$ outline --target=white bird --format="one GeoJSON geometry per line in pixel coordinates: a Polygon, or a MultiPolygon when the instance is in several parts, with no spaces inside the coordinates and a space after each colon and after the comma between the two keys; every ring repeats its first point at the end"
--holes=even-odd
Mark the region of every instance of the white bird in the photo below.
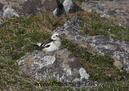
{"type": "Polygon", "coordinates": [[[42,49],[42,50],[47,52],[51,52],[61,49],[61,45],[62,47],[61,43],[60,34],[59,33],[55,33],[51,36],[52,37],[46,40],[42,43],[35,43],[31,42],[34,44],[38,45],[40,50],[42,49]]]}

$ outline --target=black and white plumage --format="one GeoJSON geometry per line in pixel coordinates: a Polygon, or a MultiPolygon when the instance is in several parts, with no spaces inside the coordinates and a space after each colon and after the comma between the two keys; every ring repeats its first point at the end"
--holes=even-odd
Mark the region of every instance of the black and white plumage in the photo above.
{"type": "Polygon", "coordinates": [[[48,52],[51,52],[61,49],[61,45],[62,47],[61,43],[60,34],[59,33],[55,33],[51,36],[52,37],[46,40],[42,43],[32,43],[37,45],[40,47],[38,49],[48,52]]]}

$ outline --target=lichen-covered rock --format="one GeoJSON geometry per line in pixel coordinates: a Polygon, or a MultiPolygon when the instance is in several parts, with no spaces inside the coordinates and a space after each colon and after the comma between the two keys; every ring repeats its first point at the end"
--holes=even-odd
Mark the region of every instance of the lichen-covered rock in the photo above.
{"type": "Polygon", "coordinates": [[[57,79],[59,81],[63,82],[68,85],[79,86],[79,87],[86,86],[88,81],[89,81],[89,75],[79,62],[75,56],[70,52],[66,49],[61,49],[61,50],[54,52],[48,53],[44,53],[46,52],[36,50],[32,52],[27,54],[18,60],[17,61],[18,65],[19,65],[21,70],[22,70],[29,75],[38,80],[49,79],[54,78],[52,79],[57,79]]]}
{"type": "Polygon", "coordinates": [[[82,33],[79,27],[79,23],[83,23],[83,21],[78,17],[80,16],[74,16],[69,20],[61,27],[59,27],[53,31],[55,31],[58,32],[69,40],[78,44],[81,46],[88,48],[90,52],[97,52],[98,54],[105,55],[105,54],[110,56],[116,60],[120,61],[123,65],[123,66],[127,71],[129,68],[129,41],[126,41],[114,39],[108,36],[99,35],[95,36],[89,36],[85,34],[82,33]]]}

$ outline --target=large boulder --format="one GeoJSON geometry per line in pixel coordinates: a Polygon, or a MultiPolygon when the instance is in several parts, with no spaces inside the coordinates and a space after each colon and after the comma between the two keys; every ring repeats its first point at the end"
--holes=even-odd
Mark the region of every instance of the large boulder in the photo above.
{"type": "Polygon", "coordinates": [[[55,79],[64,83],[68,85],[77,86],[81,87],[86,86],[89,80],[89,75],[79,62],[77,58],[69,51],[66,49],[62,49],[57,51],[49,53],[44,53],[46,52],[36,50],[32,52],[27,54],[18,60],[17,61],[18,65],[19,65],[21,70],[22,70],[29,75],[38,80],[51,79],[55,79]]]}

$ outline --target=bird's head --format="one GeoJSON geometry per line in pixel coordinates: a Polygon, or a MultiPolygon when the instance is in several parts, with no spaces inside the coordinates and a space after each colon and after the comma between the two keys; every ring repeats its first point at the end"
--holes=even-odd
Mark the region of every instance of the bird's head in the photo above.
{"type": "Polygon", "coordinates": [[[58,33],[54,33],[51,37],[52,40],[60,40],[60,34],[58,33]]]}

